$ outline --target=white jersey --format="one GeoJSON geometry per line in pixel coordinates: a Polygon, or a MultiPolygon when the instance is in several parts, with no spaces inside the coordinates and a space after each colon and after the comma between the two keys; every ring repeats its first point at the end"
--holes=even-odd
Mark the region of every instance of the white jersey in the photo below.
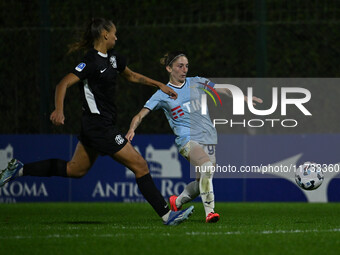
{"type": "Polygon", "coordinates": [[[208,110],[207,110],[206,114],[202,114],[201,109],[201,102],[202,94],[206,94],[203,89],[209,90],[207,84],[212,87],[216,85],[205,78],[197,77],[188,77],[181,87],[175,87],[169,83],[166,85],[170,87],[179,95],[176,100],[172,99],[166,94],[159,90],[147,101],[144,107],[151,110],[162,109],[167,117],[169,124],[176,136],[176,143],[179,149],[183,147],[189,140],[195,141],[201,144],[217,144],[217,132],[211,121],[208,110]]]}

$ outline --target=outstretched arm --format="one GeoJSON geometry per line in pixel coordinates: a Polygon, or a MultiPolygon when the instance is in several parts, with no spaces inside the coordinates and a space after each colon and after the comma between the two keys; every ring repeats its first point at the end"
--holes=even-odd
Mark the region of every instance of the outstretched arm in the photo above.
{"type": "Polygon", "coordinates": [[[216,88],[216,90],[218,93],[227,95],[228,97],[232,97],[232,94],[230,90],[226,88],[216,88]]]}
{"type": "Polygon", "coordinates": [[[147,108],[143,108],[138,114],[134,116],[131,122],[129,130],[125,137],[131,142],[133,138],[135,135],[135,131],[142,121],[142,119],[151,111],[147,108]]]}
{"type": "Polygon", "coordinates": [[[56,87],[55,96],[55,110],[51,113],[50,118],[53,124],[58,126],[64,124],[65,117],[64,116],[63,108],[64,104],[64,100],[66,93],[67,89],[71,86],[76,83],[80,80],[75,74],[71,73],[70,73],[64,77],[58,84],[56,87]]]}
{"type": "Polygon", "coordinates": [[[131,82],[144,84],[145,85],[157,87],[167,94],[173,99],[177,99],[177,94],[172,88],[168,87],[164,84],[155,80],[149,78],[141,74],[137,73],[126,67],[124,71],[120,74],[129,81],[131,82]]]}
{"type": "MultiPolygon", "coordinates": [[[[226,88],[219,88],[215,90],[218,91],[216,92],[227,95],[228,97],[232,97],[232,94],[230,90],[226,88]]],[[[262,103],[263,101],[262,99],[254,96],[253,95],[252,100],[253,105],[256,105],[256,103],[262,103]]],[[[246,96],[244,96],[244,101],[246,101],[247,103],[248,97],[246,96]]]]}

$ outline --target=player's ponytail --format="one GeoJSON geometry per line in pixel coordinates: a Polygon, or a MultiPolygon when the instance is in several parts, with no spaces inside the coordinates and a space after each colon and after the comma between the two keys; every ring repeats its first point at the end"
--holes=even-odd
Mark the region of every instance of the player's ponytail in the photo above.
{"type": "Polygon", "coordinates": [[[90,22],[88,24],[84,32],[83,33],[81,40],[70,45],[69,44],[69,49],[68,53],[82,49],[86,51],[91,48],[92,48],[96,39],[100,38],[101,33],[103,29],[110,31],[110,30],[114,25],[112,21],[104,19],[105,18],[92,18],[90,22]]]}
{"type": "Polygon", "coordinates": [[[187,56],[181,51],[178,51],[174,52],[169,52],[164,55],[165,56],[161,58],[160,61],[161,64],[167,66],[171,66],[174,61],[178,58],[182,56],[187,56]]]}

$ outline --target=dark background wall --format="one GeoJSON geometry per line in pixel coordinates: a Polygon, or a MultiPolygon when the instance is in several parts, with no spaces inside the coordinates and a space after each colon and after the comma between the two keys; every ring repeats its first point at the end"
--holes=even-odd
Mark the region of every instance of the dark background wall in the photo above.
{"type": "MultiPolygon", "coordinates": [[[[87,1],[81,0],[63,1],[41,0],[31,1],[9,0],[0,2],[0,92],[0,133],[78,133],[80,128],[81,104],[78,86],[69,89],[65,102],[66,126],[59,128],[53,127],[49,120],[49,116],[54,106],[54,89],[59,80],[76,66],[81,58],[81,53],[67,55],[67,45],[77,40],[85,24],[91,17],[102,16],[113,20],[118,30],[118,39],[116,49],[128,58],[128,65],[131,69],[163,82],[167,82],[167,75],[159,60],[167,50],[184,50],[189,57],[190,65],[189,76],[219,77],[339,77],[340,37],[340,2],[336,0],[301,0],[297,1],[261,0],[211,0],[181,1],[133,0],[87,1]]],[[[120,112],[118,124],[123,132],[127,129],[131,119],[139,110],[155,90],[120,79],[116,101],[120,112]]],[[[171,133],[162,111],[158,111],[149,116],[139,129],[139,133],[171,133]]],[[[325,130],[323,120],[317,119],[307,128],[294,129],[295,133],[312,132],[340,132],[339,120],[333,117],[325,130]]],[[[325,94],[325,101],[317,104],[326,104],[327,108],[336,110],[340,91],[336,88],[325,94]]],[[[275,129],[262,131],[266,133],[284,133],[288,130],[275,129]]],[[[248,133],[248,129],[234,129],[229,132],[248,133]]],[[[325,93],[321,85],[315,92],[325,93]]],[[[321,111],[318,106],[313,111],[321,111]]]]}

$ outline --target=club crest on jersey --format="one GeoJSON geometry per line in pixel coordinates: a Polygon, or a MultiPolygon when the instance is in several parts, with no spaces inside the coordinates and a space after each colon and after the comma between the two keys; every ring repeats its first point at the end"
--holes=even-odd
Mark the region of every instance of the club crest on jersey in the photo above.
{"type": "Polygon", "coordinates": [[[118,145],[120,145],[124,143],[124,139],[119,133],[117,136],[116,134],[115,140],[118,145]]]}
{"type": "Polygon", "coordinates": [[[117,68],[117,65],[116,56],[111,56],[110,58],[110,62],[113,68],[117,68]]]}
{"type": "Polygon", "coordinates": [[[85,68],[86,64],[85,63],[81,63],[77,65],[75,69],[76,71],[80,72],[85,68]]]}

